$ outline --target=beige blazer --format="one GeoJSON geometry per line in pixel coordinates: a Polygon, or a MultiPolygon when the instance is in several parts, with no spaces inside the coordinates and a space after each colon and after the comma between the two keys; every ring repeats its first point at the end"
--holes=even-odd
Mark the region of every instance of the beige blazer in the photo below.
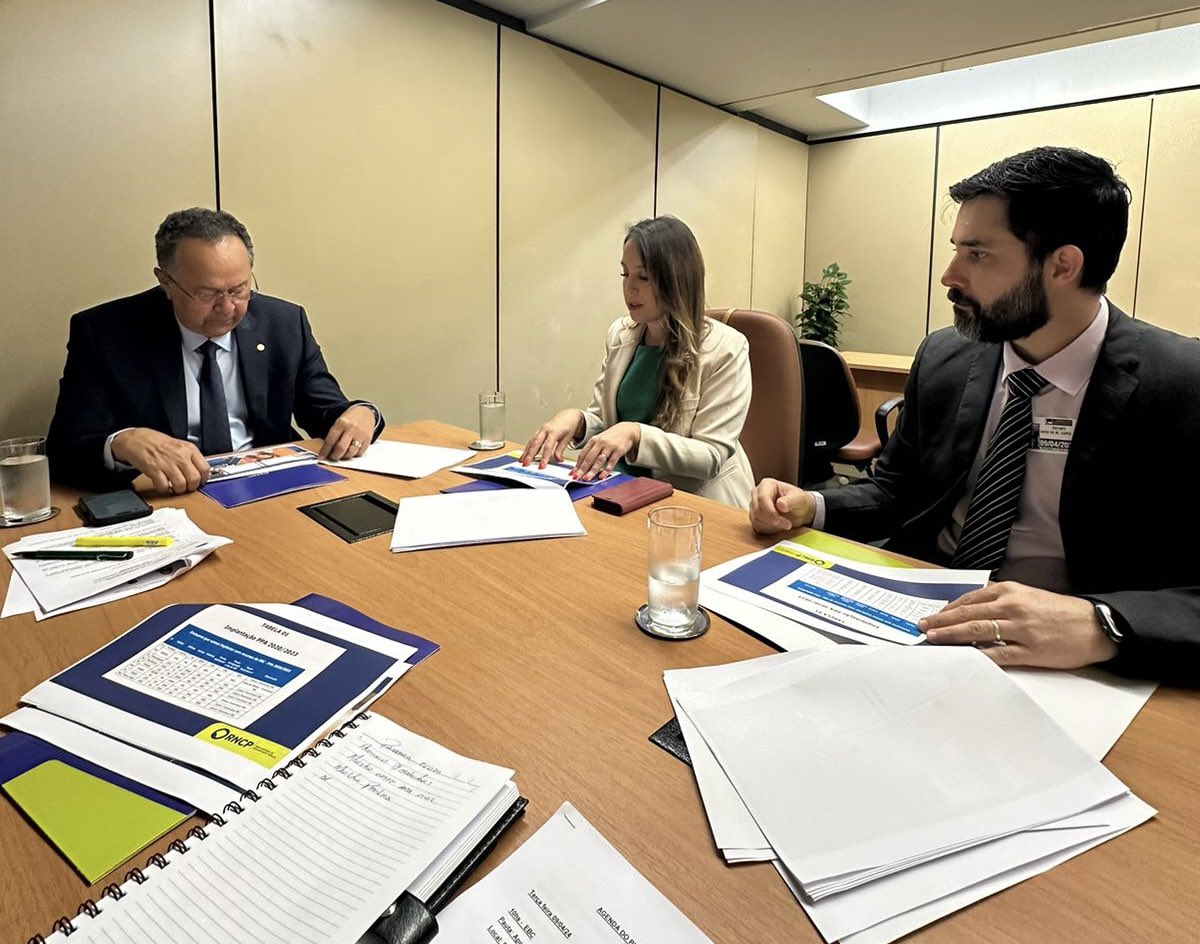
{"type": "MultiPolygon", "coordinates": [[[[656,479],[666,480],[681,489],[739,507],[748,507],[753,481],[750,463],[738,440],[751,400],[751,377],[747,340],[739,331],[707,318],[707,331],[701,340],[698,367],[689,379],[675,424],[669,431],[641,423],[641,440],[633,464],[650,469],[656,479]]],[[[583,413],[586,429],[580,445],[617,422],[616,393],[645,328],[622,316],[608,328],[604,363],[594,388],[592,403],[583,413]]]]}

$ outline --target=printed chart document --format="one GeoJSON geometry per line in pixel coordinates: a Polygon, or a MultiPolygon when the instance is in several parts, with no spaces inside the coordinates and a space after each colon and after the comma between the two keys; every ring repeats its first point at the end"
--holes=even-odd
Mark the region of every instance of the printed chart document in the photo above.
{"type": "Polygon", "coordinates": [[[536,941],[570,941],[574,944],[613,944],[619,942],[698,944],[711,940],[622,857],[570,803],[566,803],[509,858],[438,914],[438,944],[532,944],[536,941]]]}
{"type": "Polygon", "coordinates": [[[133,746],[188,765],[246,789],[296,756],[313,738],[376,698],[408,669],[415,648],[397,639],[353,626],[298,606],[274,605],[267,611],[248,606],[180,604],[165,608],[73,666],[35,687],[22,699],[26,704],[87,726],[133,746]]]}
{"type": "Polygon", "coordinates": [[[486,462],[474,465],[459,465],[450,470],[468,476],[514,483],[536,489],[550,489],[589,484],[569,477],[574,467],[574,463],[551,463],[541,470],[536,462],[531,462],[528,466],[524,466],[516,459],[503,464],[495,465],[486,462]]]}
{"type": "MultiPolygon", "coordinates": [[[[746,556],[737,567],[723,567],[713,582],[720,593],[837,638],[860,642],[884,641],[910,646],[924,641],[916,621],[939,610],[952,600],[987,583],[988,571],[908,568],[902,569],[857,561],[786,540],[766,551],[746,556]]],[[[720,602],[709,600],[720,613],[720,602]]]]}
{"type": "Polygon", "coordinates": [[[209,827],[206,838],[188,840],[188,852],[168,854],[166,864],[140,884],[125,882],[124,895],[92,918],[78,918],[71,943],[140,944],[151,938],[158,944],[277,944],[282,940],[350,944],[464,832],[497,794],[510,789],[512,770],[463,757],[378,715],[345,726],[316,755],[219,827],[209,827]]]}
{"type": "Polygon", "coordinates": [[[15,573],[10,582],[4,616],[33,611],[41,618],[98,604],[160,586],[196,564],[215,549],[231,543],[231,539],[207,534],[194,525],[182,509],[167,508],[154,511],[150,516],[110,526],[77,528],[28,536],[4,548],[15,573]],[[171,536],[174,540],[170,546],[132,548],[133,556],[128,561],[64,560],[32,560],[13,557],[17,552],[47,550],[75,550],[74,539],[82,536],[97,537],[171,536]]]}
{"type": "Polygon", "coordinates": [[[586,532],[565,489],[555,487],[551,489],[517,489],[422,496],[400,499],[390,549],[397,552],[467,545],[584,535],[586,532]]]}
{"type": "Polygon", "coordinates": [[[363,455],[350,459],[337,461],[321,460],[324,464],[337,468],[344,468],[408,478],[421,478],[440,470],[463,462],[474,455],[472,450],[451,448],[395,441],[379,440],[369,446],[363,455]]]}

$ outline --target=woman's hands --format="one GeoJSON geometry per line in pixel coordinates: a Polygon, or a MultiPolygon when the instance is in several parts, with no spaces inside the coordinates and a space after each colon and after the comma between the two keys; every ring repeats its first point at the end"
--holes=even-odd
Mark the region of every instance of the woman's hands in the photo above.
{"type": "Polygon", "coordinates": [[[612,471],[617,462],[628,456],[636,456],[641,436],[640,425],[632,422],[620,422],[610,427],[592,438],[578,456],[575,468],[571,473],[573,478],[583,481],[590,481],[597,477],[604,478],[612,471]]]}
{"type": "Polygon", "coordinates": [[[519,460],[522,465],[528,465],[531,461],[538,460],[538,468],[543,469],[551,462],[561,462],[564,457],[564,451],[571,442],[583,437],[586,428],[582,411],[578,409],[566,409],[560,411],[540,426],[529,439],[519,460]]]}

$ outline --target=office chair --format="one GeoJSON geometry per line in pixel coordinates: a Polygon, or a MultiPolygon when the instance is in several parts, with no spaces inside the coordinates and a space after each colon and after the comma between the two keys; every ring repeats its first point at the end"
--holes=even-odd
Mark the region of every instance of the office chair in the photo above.
{"type": "Polygon", "coordinates": [[[880,452],[885,447],[891,434],[899,420],[904,404],[904,396],[900,395],[889,399],[878,406],[875,413],[875,422],[876,430],[880,443],[880,452]],[[893,411],[895,415],[894,422],[892,422],[893,411]]]}
{"type": "Polygon", "coordinates": [[[803,442],[803,385],[801,365],[795,336],[791,327],[779,317],[767,312],[731,308],[727,310],[709,310],[707,315],[736,329],[747,337],[753,386],[752,398],[740,439],[751,465],[755,480],[768,477],[798,485],[803,442]]]}
{"type": "Polygon", "coordinates": [[[818,485],[833,477],[833,462],[852,465],[864,472],[869,472],[870,466],[881,450],[880,438],[876,433],[860,431],[860,407],[856,384],[849,367],[838,350],[824,343],[808,339],[799,339],[798,343],[803,372],[804,452],[800,480],[803,485],[818,485]]]}

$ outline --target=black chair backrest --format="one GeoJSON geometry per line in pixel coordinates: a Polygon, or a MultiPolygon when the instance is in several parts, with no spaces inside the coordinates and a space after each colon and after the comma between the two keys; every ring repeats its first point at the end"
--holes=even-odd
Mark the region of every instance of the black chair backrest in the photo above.
{"type": "Polygon", "coordinates": [[[807,339],[800,339],[799,347],[803,369],[804,393],[804,434],[807,459],[817,460],[817,456],[834,454],[858,435],[860,427],[860,410],[856,387],[848,366],[839,351],[827,344],[807,339]]]}

